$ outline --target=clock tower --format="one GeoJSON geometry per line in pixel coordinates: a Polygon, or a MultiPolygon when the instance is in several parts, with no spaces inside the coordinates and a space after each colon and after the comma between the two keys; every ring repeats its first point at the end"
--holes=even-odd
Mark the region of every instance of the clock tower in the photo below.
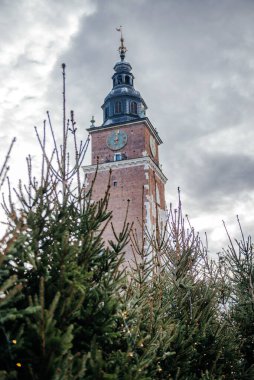
{"type": "MultiPolygon", "coordinates": [[[[107,188],[109,177],[109,171],[112,170],[110,190],[109,210],[113,210],[113,217],[112,221],[116,232],[121,232],[128,206],[128,221],[133,224],[133,239],[126,248],[126,261],[131,260],[133,253],[133,241],[141,247],[144,241],[145,231],[151,236],[156,236],[165,224],[166,214],[165,193],[164,186],[167,180],[161,169],[159,161],[159,146],[162,142],[157,131],[146,116],[147,106],[140,94],[134,87],[134,78],[131,65],[125,59],[126,47],[121,33],[121,44],[119,48],[120,61],[115,64],[113,78],[113,88],[106,97],[102,106],[103,112],[103,124],[99,126],[94,126],[94,119],[88,131],[91,137],[92,164],[83,168],[86,178],[86,187],[90,187],[97,169],[97,173],[92,192],[92,199],[96,201],[103,197],[107,188]]],[[[104,235],[106,240],[113,239],[112,226],[107,226],[104,235]]]]}

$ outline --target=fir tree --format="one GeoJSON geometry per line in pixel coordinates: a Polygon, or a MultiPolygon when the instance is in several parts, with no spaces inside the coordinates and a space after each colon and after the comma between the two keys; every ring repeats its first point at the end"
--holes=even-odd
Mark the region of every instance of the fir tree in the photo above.
{"type": "Polygon", "coordinates": [[[254,256],[253,245],[251,237],[245,238],[240,222],[239,218],[237,217],[239,227],[242,239],[234,241],[229,234],[225,224],[224,223],[229,240],[229,244],[228,249],[224,250],[223,258],[227,271],[228,286],[230,290],[230,295],[228,298],[228,313],[227,317],[230,323],[234,326],[234,330],[239,346],[239,355],[236,362],[239,363],[239,378],[244,379],[250,379],[254,378],[254,256]]]}
{"type": "MultiPolygon", "coordinates": [[[[17,341],[5,330],[5,324],[13,321],[22,316],[22,311],[17,310],[15,303],[20,294],[23,285],[17,281],[17,275],[11,275],[9,271],[5,266],[4,260],[8,260],[8,255],[9,245],[5,244],[5,238],[3,237],[0,241],[0,247],[1,251],[0,256],[0,339],[1,343],[0,352],[0,356],[3,361],[7,363],[6,370],[0,371],[0,379],[4,379],[7,375],[7,371],[10,372],[10,376],[14,378],[16,374],[15,370],[11,372],[11,366],[7,364],[12,360],[12,354],[13,348],[17,341]]],[[[3,164],[0,171],[0,190],[1,190],[7,177],[9,169],[8,163],[10,158],[10,154],[16,139],[13,139],[11,143],[3,164]]],[[[16,237],[15,233],[11,241],[14,241],[16,237]]]]}
{"type": "Polygon", "coordinates": [[[76,123],[72,111],[70,119],[66,119],[65,102],[65,66],[63,65],[63,144],[58,148],[49,113],[48,122],[54,145],[54,153],[49,156],[46,151],[46,121],[42,138],[36,133],[43,153],[40,180],[33,178],[31,158],[27,158],[29,180],[27,186],[20,183],[15,192],[18,202],[14,203],[12,192],[8,195],[9,203],[4,199],[3,206],[8,218],[8,231],[3,242],[8,248],[8,255],[4,261],[3,271],[8,271],[9,278],[23,284],[22,297],[15,301],[15,308],[19,311],[26,309],[34,311],[13,322],[3,321],[6,336],[11,334],[16,343],[11,356],[7,360],[4,355],[0,358],[2,370],[7,372],[6,379],[12,378],[11,371],[20,379],[90,379],[117,378],[117,374],[123,361],[128,359],[125,345],[119,345],[119,351],[124,350],[120,363],[111,359],[121,335],[118,330],[119,306],[115,295],[122,283],[123,273],[118,270],[122,260],[122,251],[128,239],[129,225],[125,222],[121,234],[106,248],[102,238],[103,230],[111,218],[111,213],[107,211],[109,195],[109,187],[103,198],[97,203],[92,203],[91,192],[85,195],[81,178],[81,164],[89,142],[78,144],[76,137],[76,123]],[[67,145],[70,134],[73,138],[75,162],[72,169],[67,145]]]}
{"type": "Polygon", "coordinates": [[[234,244],[230,237],[230,245],[217,262],[209,259],[207,250],[183,213],[180,197],[177,210],[170,209],[164,232],[159,230],[159,220],[155,232],[145,231],[142,241],[138,241],[135,231],[127,222],[127,214],[120,234],[116,234],[113,225],[114,241],[104,242],[103,233],[112,216],[107,207],[110,195],[110,184],[103,198],[97,202],[92,201],[93,184],[88,194],[84,192],[81,166],[89,141],[78,143],[76,135],[77,128],[72,110],[68,119],[66,115],[65,86],[65,65],[63,65],[63,143],[58,147],[49,112],[44,123],[42,136],[36,131],[42,154],[40,179],[33,177],[31,156],[27,158],[28,172],[28,184],[19,183],[18,187],[12,191],[7,177],[9,152],[0,174],[0,187],[6,179],[9,190],[8,196],[3,197],[3,209],[7,216],[8,229],[0,242],[2,255],[0,259],[0,331],[1,337],[0,360],[0,379],[53,380],[103,379],[122,380],[229,380],[250,379],[254,377],[253,366],[253,326],[254,322],[253,291],[253,248],[250,237],[234,244]],[[126,275],[122,265],[125,246],[130,238],[132,242],[134,260],[126,275]],[[55,149],[48,155],[46,133],[49,129],[55,149]],[[74,163],[69,152],[70,138],[74,147],[74,163]]]}
{"type": "Polygon", "coordinates": [[[208,379],[238,379],[232,367],[237,353],[236,342],[233,332],[222,318],[220,306],[221,290],[217,265],[211,264],[207,256],[207,251],[200,240],[199,236],[184,219],[182,212],[181,202],[179,197],[179,205],[177,210],[170,209],[167,227],[163,233],[150,235],[147,230],[145,244],[141,250],[134,236],[133,243],[136,254],[136,265],[133,269],[132,280],[126,297],[127,309],[126,323],[130,332],[133,356],[137,360],[144,359],[143,371],[153,379],[172,379],[185,380],[208,379]]]}

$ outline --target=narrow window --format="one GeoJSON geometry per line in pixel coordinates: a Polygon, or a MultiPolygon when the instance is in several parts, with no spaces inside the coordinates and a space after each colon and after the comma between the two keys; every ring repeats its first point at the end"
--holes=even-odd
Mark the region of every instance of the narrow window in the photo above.
{"type": "Polygon", "coordinates": [[[129,85],[130,83],[130,77],[129,76],[125,76],[125,83],[129,85]]]}
{"type": "Polygon", "coordinates": [[[137,114],[137,103],[133,101],[131,103],[131,113],[133,114],[137,114]]]}
{"type": "Polygon", "coordinates": [[[117,187],[117,181],[115,179],[113,182],[113,187],[117,187]]]}
{"type": "Polygon", "coordinates": [[[122,77],[123,76],[119,75],[117,77],[118,84],[122,84],[122,77]]]}
{"type": "Polygon", "coordinates": [[[115,113],[121,113],[122,111],[122,105],[120,101],[117,101],[115,104],[115,113]]]}
{"type": "Polygon", "coordinates": [[[107,119],[109,115],[109,109],[107,106],[105,109],[105,119],[107,119]]]}
{"type": "Polygon", "coordinates": [[[118,161],[122,160],[122,154],[120,153],[116,153],[114,156],[114,161],[118,161]]]}
{"type": "Polygon", "coordinates": [[[157,204],[161,205],[160,204],[160,193],[159,188],[157,182],[156,184],[156,200],[157,204]]]}

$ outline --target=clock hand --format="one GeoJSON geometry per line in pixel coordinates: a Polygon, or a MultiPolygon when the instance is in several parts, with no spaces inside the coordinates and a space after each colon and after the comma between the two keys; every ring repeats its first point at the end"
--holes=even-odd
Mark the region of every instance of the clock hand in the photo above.
{"type": "Polygon", "coordinates": [[[115,132],[115,136],[114,141],[117,142],[118,142],[119,139],[118,138],[119,131],[117,132],[115,132]]]}

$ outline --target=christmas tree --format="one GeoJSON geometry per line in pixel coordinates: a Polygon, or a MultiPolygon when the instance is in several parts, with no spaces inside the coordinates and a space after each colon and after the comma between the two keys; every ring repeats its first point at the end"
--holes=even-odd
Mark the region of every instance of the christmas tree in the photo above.
{"type": "Polygon", "coordinates": [[[17,290],[22,286],[22,294],[14,300],[6,313],[10,316],[13,309],[20,318],[1,317],[3,337],[8,344],[1,352],[1,370],[5,379],[51,379],[116,378],[124,360],[128,363],[128,348],[118,326],[121,322],[121,309],[116,295],[122,285],[123,273],[119,270],[122,260],[122,252],[128,240],[129,225],[125,223],[122,232],[106,247],[102,238],[103,230],[111,218],[111,213],[107,211],[109,188],[102,199],[95,204],[91,199],[91,191],[87,194],[83,191],[81,164],[89,142],[78,144],[76,136],[76,124],[73,111],[67,120],[65,108],[65,67],[63,64],[63,144],[58,148],[49,113],[44,126],[43,136],[37,135],[42,152],[41,176],[39,180],[33,177],[31,158],[27,158],[29,181],[27,185],[20,183],[15,192],[18,201],[13,202],[13,195],[11,191],[3,206],[8,219],[8,230],[2,241],[5,257],[1,269],[1,279],[5,281],[1,291],[10,290],[6,293],[5,302],[11,297],[11,288],[17,290]],[[51,156],[47,154],[46,124],[48,124],[53,140],[54,150],[51,156]],[[68,149],[69,137],[73,138],[75,162],[72,168],[68,149]]]}
{"type": "Polygon", "coordinates": [[[183,214],[180,196],[177,210],[171,206],[164,230],[159,230],[159,220],[156,231],[145,230],[143,242],[138,241],[135,232],[127,222],[127,210],[121,233],[116,234],[113,224],[114,241],[104,242],[103,235],[106,226],[111,223],[112,214],[107,210],[110,193],[110,177],[105,195],[97,202],[92,201],[93,184],[88,192],[84,191],[82,176],[82,163],[89,141],[77,143],[77,128],[73,111],[67,119],[65,95],[65,65],[63,65],[63,133],[62,144],[58,145],[49,112],[43,126],[42,134],[36,131],[42,154],[42,161],[39,179],[34,178],[31,157],[27,157],[28,183],[20,183],[12,192],[8,176],[8,160],[12,144],[0,173],[0,187],[5,180],[9,191],[4,197],[2,206],[7,216],[7,231],[1,239],[0,276],[0,380],[39,380],[49,379],[56,380],[88,379],[137,380],[169,379],[174,380],[234,380],[254,378],[254,303],[253,245],[250,238],[234,243],[228,233],[230,246],[218,260],[211,260],[206,247],[183,214]],[[127,271],[123,265],[125,247],[130,239],[132,244],[134,259],[127,271]],[[53,152],[49,153],[47,148],[48,130],[53,142],[53,152]],[[73,159],[69,150],[70,141],[73,145],[73,159]]]}

